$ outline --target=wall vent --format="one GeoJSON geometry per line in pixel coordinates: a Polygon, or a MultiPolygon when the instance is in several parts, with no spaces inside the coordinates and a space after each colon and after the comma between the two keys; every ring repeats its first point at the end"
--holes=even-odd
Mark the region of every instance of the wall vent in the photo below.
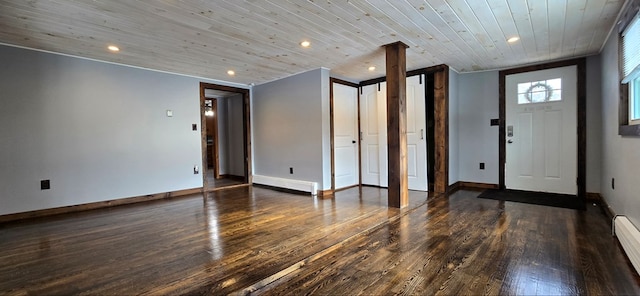
{"type": "Polygon", "coordinates": [[[613,225],[614,229],[614,233],[617,237],[625,252],[638,273],[640,273],[640,232],[626,216],[615,216],[613,225]]]}
{"type": "Polygon", "coordinates": [[[293,190],[299,191],[308,192],[312,195],[317,195],[317,182],[304,181],[274,177],[259,175],[253,175],[253,183],[288,189],[293,190]]]}

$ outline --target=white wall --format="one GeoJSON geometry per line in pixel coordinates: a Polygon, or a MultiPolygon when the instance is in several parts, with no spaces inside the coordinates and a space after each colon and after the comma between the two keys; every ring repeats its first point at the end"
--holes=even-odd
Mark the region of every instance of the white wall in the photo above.
{"type": "MultiPolygon", "coordinates": [[[[465,73],[459,75],[458,90],[459,158],[459,173],[460,181],[494,184],[498,184],[499,158],[498,153],[499,145],[498,140],[499,126],[490,126],[490,119],[499,118],[499,71],[487,71],[485,72],[465,73]],[[479,162],[485,162],[485,170],[479,170],[479,162]]],[[[602,120],[600,113],[601,106],[600,99],[600,71],[599,56],[587,57],[587,182],[586,186],[587,192],[600,193],[601,149],[602,140],[600,128],[602,120]]]]}
{"type": "Polygon", "coordinates": [[[331,134],[330,127],[331,123],[330,110],[330,70],[326,68],[320,68],[320,80],[321,94],[320,98],[321,102],[321,118],[322,140],[322,158],[323,182],[318,184],[322,190],[327,190],[331,189],[331,134]]]}
{"type": "Polygon", "coordinates": [[[499,78],[498,71],[489,71],[464,74],[459,75],[459,102],[458,111],[460,159],[459,163],[460,181],[494,184],[499,184],[498,170],[499,172],[498,142],[499,126],[490,126],[490,119],[499,118],[499,95],[498,90],[499,78]],[[479,162],[485,162],[485,170],[479,169],[479,162]]]}
{"type": "Polygon", "coordinates": [[[617,34],[613,33],[607,42],[600,57],[601,61],[602,103],[602,152],[601,193],[607,204],[611,207],[615,214],[626,215],[636,226],[640,226],[640,184],[639,180],[640,170],[640,137],[623,137],[618,135],[619,80],[618,63],[618,41],[617,34]],[[615,190],[611,186],[611,178],[615,178],[615,190]]]}
{"type": "Polygon", "coordinates": [[[227,106],[226,112],[227,114],[227,147],[228,155],[227,166],[228,174],[236,176],[244,176],[244,135],[243,126],[244,122],[243,115],[243,94],[239,94],[234,96],[226,98],[227,106]]]}
{"type": "Polygon", "coordinates": [[[228,174],[228,160],[229,156],[228,131],[229,130],[228,125],[227,98],[217,98],[217,114],[214,115],[217,116],[218,140],[218,167],[220,175],[228,174]]]}
{"type": "Polygon", "coordinates": [[[202,176],[193,174],[193,165],[202,166],[200,131],[191,131],[191,123],[200,126],[199,85],[200,79],[5,46],[0,46],[0,156],[0,215],[49,208],[81,204],[193,188],[202,187],[202,176]],[[50,178],[52,189],[41,191],[39,181],[50,178]],[[173,110],[173,117],[166,117],[166,109],[173,110]]]}
{"type": "Polygon", "coordinates": [[[460,181],[459,174],[459,140],[458,136],[459,130],[459,115],[458,117],[459,89],[458,82],[459,74],[451,69],[449,71],[449,185],[453,184],[460,181]]]}
{"type": "Polygon", "coordinates": [[[329,122],[329,69],[316,69],[271,82],[259,85],[253,87],[253,120],[254,174],[259,175],[305,181],[317,182],[320,188],[327,189],[331,188],[330,175],[330,145],[329,122]],[[294,170],[294,174],[288,174],[291,166],[294,170]]]}

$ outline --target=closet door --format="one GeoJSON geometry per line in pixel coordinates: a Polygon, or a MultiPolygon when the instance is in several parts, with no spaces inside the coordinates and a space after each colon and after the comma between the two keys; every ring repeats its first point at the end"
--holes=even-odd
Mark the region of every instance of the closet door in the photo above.
{"type": "Polygon", "coordinates": [[[361,143],[361,161],[362,185],[369,185],[380,186],[380,174],[381,168],[380,164],[379,125],[379,117],[380,107],[378,97],[378,85],[363,86],[360,98],[360,111],[361,121],[360,125],[361,131],[360,139],[361,143]]]}
{"type": "MultiPolygon", "coordinates": [[[[378,84],[365,86],[362,90],[360,105],[361,126],[362,184],[371,185],[383,187],[388,187],[388,156],[387,135],[386,82],[378,84]]],[[[410,190],[427,191],[428,185],[427,177],[426,124],[425,88],[424,77],[418,76],[407,77],[407,148],[408,170],[408,186],[410,190]]]]}
{"type": "Polygon", "coordinates": [[[379,181],[380,187],[388,187],[388,154],[387,131],[387,96],[386,81],[379,84],[377,93],[378,109],[379,112],[377,113],[378,119],[378,135],[379,156],[380,170],[379,181]]]}
{"type": "Polygon", "coordinates": [[[352,186],[357,185],[359,181],[358,156],[358,146],[356,141],[358,138],[358,96],[356,87],[349,86],[334,82],[332,85],[333,93],[334,149],[334,162],[335,188],[339,189],[352,186]]]}
{"type": "Polygon", "coordinates": [[[426,124],[425,78],[422,74],[417,76],[412,76],[407,78],[406,83],[407,129],[408,188],[411,190],[428,191],[427,172],[426,124]]]}

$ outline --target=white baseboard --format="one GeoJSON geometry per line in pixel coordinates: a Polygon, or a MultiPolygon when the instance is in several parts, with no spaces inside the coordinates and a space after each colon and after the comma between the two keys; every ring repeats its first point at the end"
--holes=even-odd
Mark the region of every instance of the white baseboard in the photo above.
{"type": "Polygon", "coordinates": [[[640,232],[632,223],[627,217],[623,216],[615,216],[613,225],[614,227],[614,232],[628,257],[635,268],[637,272],[640,272],[640,232]]]}
{"type": "Polygon", "coordinates": [[[253,175],[253,183],[282,188],[304,192],[308,192],[313,195],[317,195],[317,182],[304,181],[300,180],[288,179],[259,175],[253,175]]]}

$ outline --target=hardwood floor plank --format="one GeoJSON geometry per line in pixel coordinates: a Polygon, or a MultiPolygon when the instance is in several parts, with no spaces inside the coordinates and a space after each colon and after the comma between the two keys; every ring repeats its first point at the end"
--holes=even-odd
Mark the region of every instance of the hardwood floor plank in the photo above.
{"type": "MultiPolygon", "coordinates": [[[[598,211],[580,212],[572,210],[499,202],[481,202],[472,195],[463,198],[449,197],[450,202],[446,207],[439,205],[444,199],[431,201],[427,206],[431,212],[421,213],[417,210],[389,225],[386,231],[382,230],[344,248],[333,254],[308,266],[298,276],[290,275],[279,283],[262,291],[266,294],[294,293],[301,294],[312,292],[319,294],[330,294],[336,291],[360,291],[364,294],[441,294],[448,295],[471,294],[579,294],[592,293],[609,294],[619,292],[638,292],[638,285],[633,279],[633,272],[626,265],[616,269],[627,272],[617,280],[611,278],[595,280],[601,286],[619,285],[614,292],[598,289],[586,290],[582,274],[585,270],[571,268],[572,252],[570,239],[591,234],[584,232],[571,234],[571,227],[562,227],[575,224],[574,215],[607,224],[598,211]],[[432,209],[447,209],[440,212],[432,209]]],[[[612,268],[617,265],[603,261],[598,264],[612,268]]],[[[622,259],[620,250],[616,249],[618,255],[611,258],[622,259]]],[[[600,258],[599,254],[593,253],[589,258],[600,258]]],[[[606,231],[598,234],[608,238],[606,231]]],[[[455,195],[471,195],[464,192],[455,195]]]]}
{"type": "Polygon", "coordinates": [[[207,193],[204,203],[201,195],[174,200],[165,200],[0,224],[0,294],[13,295],[36,294],[141,294],[145,295],[190,294],[377,294],[640,294],[640,282],[610,232],[610,223],[599,207],[579,211],[475,198],[479,192],[461,190],[451,195],[428,199],[426,193],[410,192],[409,208],[403,209],[388,209],[386,190],[372,187],[354,188],[338,192],[334,199],[323,200],[307,196],[279,192],[263,188],[244,187],[207,193]]]}

